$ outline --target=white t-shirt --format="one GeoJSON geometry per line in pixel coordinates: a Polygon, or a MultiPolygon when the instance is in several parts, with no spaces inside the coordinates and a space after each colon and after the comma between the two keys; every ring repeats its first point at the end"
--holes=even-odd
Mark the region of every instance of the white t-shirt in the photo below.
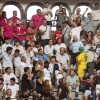
{"type": "Polygon", "coordinates": [[[3,76],[4,82],[4,84],[8,84],[6,83],[10,84],[10,80],[11,78],[15,78],[17,84],[18,80],[14,73],[10,73],[9,76],[6,72],[3,76]]]}
{"type": "Polygon", "coordinates": [[[8,85],[8,87],[6,88],[11,89],[12,93],[12,96],[16,97],[16,92],[19,91],[19,85],[17,84],[13,85],[8,85]]]}
{"type": "Polygon", "coordinates": [[[49,8],[45,8],[41,11],[45,14],[45,18],[47,21],[51,21],[51,14],[46,15],[46,14],[48,11],[52,13],[52,10],[49,8]]]}
{"type": "Polygon", "coordinates": [[[100,9],[98,10],[94,10],[92,11],[93,19],[95,20],[99,20],[100,22],[100,9]]]}
{"type": "Polygon", "coordinates": [[[14,62],[14,67],[19,68],[21,64],[21,59],[18,55],[18,57],[15,57],[14,62]]]}
{"type": "Polygon", "coordinates": [[[48,45],[47,44],[44,48],[44,53],[48,55],[48,54],[52,56],[53,56],[54,45],[51,46],[51,47],[48,45]]]}
{"type": "Polygon", "coordinates": [[[58,54],[57,54],[56,58],[58,62],[60,62],[65,69],[69,68],[68,67],[68,63],[66,62],[70,59],[69,58],[68,54],[65,53],[64,55],[58,54]]]}
{"type": "Polygon", "coordinates": [[[5,68],[9,67],[13,67],[13,61],[12,63],[13,56],[12,55],[8,56],[9,55],[5,52],[3,55],[3,67],[5,68]]]}
{"type": "Polygon", "coordinates": [[[49,26],[47,26],[42,25],[38,28],[40,29],[38,30],[46,31],[45,33],[44,32],[41,36],[42,39],[50,39],[50,32],[51,30],[49,26]],[[47,28],[47,32],[46,30],[46,26],[47,28]]]}
{"type": "Polygon", "coordinates": [[[71,37],[71,42],[70,40],[71,44],[73,40],[73,36],[76,35],[77,35],[79,41],[80,39],[80,33],[82,30],[82,26],[80,26],[78,27],[72,28],[70,33],[71,37]]]}
{"type": "Polygon", "coordinates": [[[57,52],[56,53],[57,55],[60,51],[61,46],[62,47],[66,49],[66,45],[63,43],[59,44],[61,45],[56,44],[54,48],[57,52]]]}

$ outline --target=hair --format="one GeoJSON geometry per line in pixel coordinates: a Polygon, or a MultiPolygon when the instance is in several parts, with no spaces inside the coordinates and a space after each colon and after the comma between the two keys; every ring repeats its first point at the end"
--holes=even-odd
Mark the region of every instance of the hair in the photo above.
{"type": "Polygon", "coordinates": [[[27,48],[31,47],[31,45],[27,44],[25,47],[26,51],[27,49],[27,48]]]}
{"type": "Polygon", "coordinates": [[[7,47],[6,49],[6,53],[7,52],[13,49],[12,47],[7,47]]]}
{"type": "Polygon", "coordinates": [[[45,2],[45,4],[46,4],[50,2],[45,2]]]}
{"type": "Polygon", "coordinates": [[[27,57],[23,56],[21,57],[21,61],[25,58],[27,57]]]}
{"type": "Polygon", "coordinates": [[[0,82],[1,80],[3,83],[4,79],[2,78],[0,78],[0,82]]]}
{"type": "Polygon", "coordinates": [[[58,70],[59,70],[59,68],[58,64],[54,64],[53,71],[53,82],[52,82],[55,87],[55,78],[56,80],[55,71],[58,70]]]}
{"type": "Polygon", "coordinates": [[[29,67],[25,67],[24,70],[24,72],[27,72],[29,69],[29,67]]]}
{"type": "Polygon", "coordinates": [[[8,68],[5,68],[5,72],[7,72],[10,67],[6,67],[8,68]]]}
{"type": "Polygon", "coordinates": [[[15,82],[15,78],[14,77],[9,80],[11,80],[15,82]]]}
{"type": "Polygon", "coordinates": [[[3,19],[6,18],[6,11],[2,11],[2,17],[3,19]]]}
{"type": "Polygon", "coordinates": [[[47,68],[47,70],[49,66],[49,62],[47,61],[46,61],[44,63],[44,68],[47,68]]]}
{"type": "Polygon", "coordinates": [[[38,53],[39,52],[43,49],[38,49],[38,53]]]}
{"type": "Polygon", "coordinates": [[[99,3],[95,3],[95,7],[97,5],[99,5],[99,3]]]}
{"type": "Polygon", "coordinates": [[[37,9],[37,13],[39,11],[41,11],[41,9],[37,9]]]}
{"type": "Polygon", "coordinates": [[[52,56],[51,55],[50,60],[53,58],[56,60],[56,56],[52,56]]]}
{"type": "Polygon", "coordinates": [[[19,53],[20,53],[19,49],[16,49],[15,52],[16,54],[16,52],[19,53]]]}
{"type": "Polygon", "coordinates": [[[5,100],[11,100],[11,98],[10,97],[6,97],[5,100]]]}
{"type": "Polygon", "coordinates": [[[18,11],[14,10],[13,13],[18,11]]]}

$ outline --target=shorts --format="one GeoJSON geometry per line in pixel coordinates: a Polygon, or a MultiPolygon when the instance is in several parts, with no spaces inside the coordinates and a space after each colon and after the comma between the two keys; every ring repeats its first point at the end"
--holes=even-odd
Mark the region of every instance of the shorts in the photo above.
{"type": "Polygon", "coordinates": [[[100,94],[100,84],[97,84],[96,87],[96,95],[100,94]]]}
{"type": "Polygon", "coordinates": [[[91,95],[91,91],[89,90],[85,90],[84,96],[87,97],[91,95]]]}

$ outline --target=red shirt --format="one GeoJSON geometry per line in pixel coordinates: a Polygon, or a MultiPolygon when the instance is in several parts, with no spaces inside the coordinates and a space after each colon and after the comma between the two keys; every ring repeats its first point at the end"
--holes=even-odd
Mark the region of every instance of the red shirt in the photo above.
{"type": "Polygon", "coordinates": [[[43,19],[45,19],[45,17],[43,15],[39,16],[36,14],[37,15],[33,15],[31,19],[32,22],[34,22],[34,27],[35,29],[39,29],[39,28],[42,24],[43,23],[43,19]]]}
{"type": "Polygon", "coordinates": [[[14,38],[13,33],[13,29],[11,25],[10,27],[7,23],[4,27],[4,34],[3,32],[4,37],[6,37],[13,40],[14,38]]]}
{"type": "Polygon", "coordinates": [[[62,37],[62,31],[56,31],[54,36],[54,40],[58,40],[57,39],[62,37]]]}
{"type": "Polygon", "coordinates": [[[26,30],[26,26],[23,26],[23,25],[19,27],[15,27],[14,29],[14,33],[17,34],[18,37],[16,38],[21,41],[26,39],[26,35],[25,34],[26,30]]]}
{"type": "Polygon", "coordinates": [[[7,23],[7,19],[5,19],[1,18],[0,22],[2,27],[4,28],[7,23]]]}
{"type": "Polygon", "coordinates": [[[17,21],[20,20],[18,17],[11,17],[10,19],[12,20],[13,26],[16,26],[17,21]]]}

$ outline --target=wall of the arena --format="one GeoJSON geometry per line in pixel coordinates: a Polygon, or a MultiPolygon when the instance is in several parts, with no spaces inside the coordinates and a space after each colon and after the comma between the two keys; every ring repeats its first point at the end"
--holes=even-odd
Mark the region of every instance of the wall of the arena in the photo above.
{"type": "MultiPolygon", "coordinates": [[[[24,19],[28,18],[25,16],[27,16],[27,12],[26,14],[28,7],[29,7],[33,5],[38,5],[42,7],[43,8],[44,7],[44,3],[48,1],[49,2],[50,2],[51,9],[53,6],[54,8],[54,6],[59,4],[60,2],[64,4],[68,10],[69,11],[69,15],[70,15],[74,12],[76,7],[83,5],[85,5],[91,8],[92,10],[93,8],[95,3],[99,3],[100,5],[100,0],[0,0],[0,7],[3,11],[3,8],[7,5],[12,5],[10,4],[17,6],[20,10],[21,14],[21,18],[24,19]]],[[[33,10],[34,12],[34,9],[33,10]]]]}

